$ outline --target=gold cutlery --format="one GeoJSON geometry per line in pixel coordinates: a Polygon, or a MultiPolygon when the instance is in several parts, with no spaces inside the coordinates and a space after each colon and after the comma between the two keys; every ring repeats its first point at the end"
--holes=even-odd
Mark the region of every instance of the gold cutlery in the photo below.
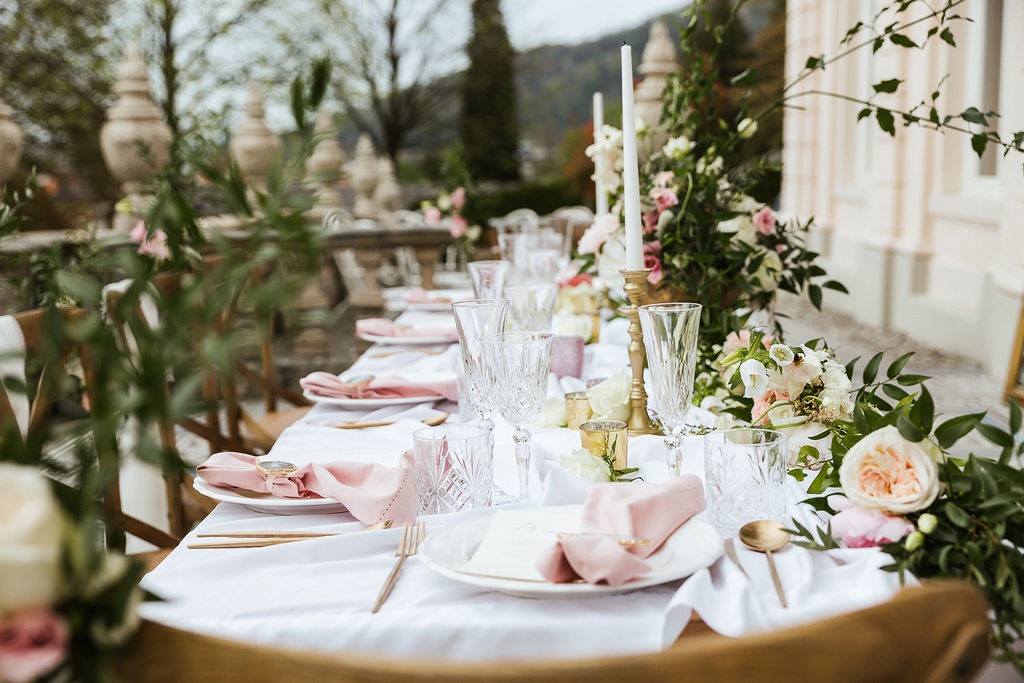
{"type": "Polygon", "coordinates": [[[592,537],[604,537],[614,540],[620,545],[624,547],[637,547],[650,545],[651,541],[647,538],[624,536],[593,532],[560,532],[555,535],[560,539],[568,539],[587,536],[592,537]]]}
{"type": "Polygon", "coordinates": [[[425,535],[425,522],[420,522],[417,526],[415,523],[406,525],[396,552],[397,561],[383,586],[372,609],[372,613],[376,613],[391,593],[399,573],[408,557],[415,555],[425,535]]]}
{"type": "Polygon", "coordinates": [[[779,550],[789,543],[790,537],[781,524],[771,520],[759,520],[743,525],[739,532],[739,537],[746,547],[752,550],[765,553],[780,602],[783,608],[788,607],[781,582],[771,552],[779,550]]]}
{"type": "Polygon", "coordinates": [[[740,562],[735,549],[734,543],[732,538],[727,538],[724,543],[724,551],[726,555],[740,570],[749,582],[751,579],[740,562]]]}
{"type": "MultiPolygon", "coordinates": [[[[374,427],[387,426],[395,424],[397,420],[389,421],[353,421],[325,426],[334,428],[345,429],[358,429],[374,427]]],[[[447,420],[449,413],[443,412],[436,415],[423,419],[422,422],[429,426],[436,426],[441,424],[447,420]]]]}
{"type": "MultiPolygon", "coordinates": [[[[310,539],[343,535],[345,534],[330,532],[295,532],[256,531],[250,532],[215,533],[200,533],[195,535],[199,538],[226,538],[249,539],[247,540],[191,544],[186,547],[190,549],[247,548],[264,547],[310,539]]],[[[391,528],[393,520],[384,520],[366,527],[363,531],[369,531],[391,528]]]]}
{"type": "Polygon", "coordinates": [[[445,353],[446,350],[426,350],[410,349],[410,350],[379,353],[371,354],[369,357],[373,359],[381,359],[409,353],[415,353],[427,355],[439,355],[445,353]]]}

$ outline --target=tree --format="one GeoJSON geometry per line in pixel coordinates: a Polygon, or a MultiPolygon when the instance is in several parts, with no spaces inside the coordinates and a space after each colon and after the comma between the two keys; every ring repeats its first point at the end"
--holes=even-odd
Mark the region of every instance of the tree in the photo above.
{"type": "Polygon", "coordinates": [[[473,32],[466,49],[470,64],[463,77],[461,131],[467,166],[475,179],[514,180],[519,176],[517,152],[519,143],[517,100],[515,84],[515,54],[508,37],[500,7],[500,0],[472,0],[473,32]]]}

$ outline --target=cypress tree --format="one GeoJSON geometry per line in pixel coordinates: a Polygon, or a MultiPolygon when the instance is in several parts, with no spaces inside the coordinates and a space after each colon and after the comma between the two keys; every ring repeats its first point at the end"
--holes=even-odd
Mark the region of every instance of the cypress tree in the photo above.
{"type": "Polygon", "coordinates": [[[478,180],[514,180],[519,178],[518,150],[519,140],[517,103],[515,80],[515,54],[509,40],[500,6],[500,0],[472,0],[473,32],[466,49],[470,62],[465,74],[462,89],[461,135],[466,164],[471,176],[478,180]]]}

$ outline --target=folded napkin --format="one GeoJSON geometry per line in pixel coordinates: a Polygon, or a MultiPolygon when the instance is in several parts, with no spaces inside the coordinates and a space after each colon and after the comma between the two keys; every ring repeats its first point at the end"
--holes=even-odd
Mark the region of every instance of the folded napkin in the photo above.
{"type": "Polygon", "coordinates": [[[215,486],[267,493],[286,498],[331,498],[343,504],[353,516],[365,524],[373,524],[385,520],[391,520],[396,523],[414,522],[418,509],[418,502],[412,470],[407,467],[395,468],[376,464],[350,462],[310,463],[287,475],[264,474],[257,469],[258,459],[254,456],[233,452],[221,452],[212,455],[197,468],[197,475],[204,481],[215,486]]]}
{"type": "Polygon", "coordinates": [[[693,475],[685,475],[663,484],[631,483],[609,483],[595,485],[589,493],[583,507],[580,532],[646,538],[652,542],[645,546],[622,547],[613,536],[583,535],[560,540],[538,558],[536,567],[544,578],[553,582],[566,582],[581,578],[589,583],[605,582],[612,586],[621,585],[645,573],[649,569],[644,559],[655,552],[683,524],[705,508],[704,489],[701,480],[693,475]]]}
{"type": "Polygon", "coordinates": [[[457,330],[453,327],[415,327],[400,326],[390,320],[382,318],[374,318],[356,321],[356,331],[358,335],[370,335],[405,338],[436,337],[457,341],[458,337],[457,330]]]}
{"type": "Polygon", "coordinates": [[[439,378],[432,381],[412,381],[399,377],[385,377],[375,378],[367,384],[355,386],[348,384],[337,376],[326,372],[318,371],[310,374],[300,380],[300,386],[310,393],[328,398],[372,399],[386,398],[421,397],[427,399],[443,397],[453,401],[458,401],[458,388],[455,376],[439,378]]]}
{"type": "Polygon", "coordinates": [[[435,296],[435,294],[427,291],[421,287],[416,287],[405,292],[402,296],[403,301],[407,303],[451,303],[451,299],[440,296],[435,296]]]}

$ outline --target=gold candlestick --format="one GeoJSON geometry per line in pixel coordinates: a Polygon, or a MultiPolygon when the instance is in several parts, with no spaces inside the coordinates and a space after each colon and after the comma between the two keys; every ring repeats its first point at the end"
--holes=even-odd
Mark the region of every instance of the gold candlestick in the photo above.
{"type": "Polygon", "coordinates": [[[648,288],[647,277],[651,271],[650,269],[633,270],[619,270],[625,280],[624,290],[631,304],[621,307],[619,311],[630,319],[629,331],[630,339],[628,351],[632,372],[632,381],[630,397],[631,403],[631,413],[628,424],[629,435],[654,434],[647,411],[647,396],[644,386],[644,370],[646,362],[646,353],[642,337],[642,331],[639,319],[638,307],[648,288]]]}

